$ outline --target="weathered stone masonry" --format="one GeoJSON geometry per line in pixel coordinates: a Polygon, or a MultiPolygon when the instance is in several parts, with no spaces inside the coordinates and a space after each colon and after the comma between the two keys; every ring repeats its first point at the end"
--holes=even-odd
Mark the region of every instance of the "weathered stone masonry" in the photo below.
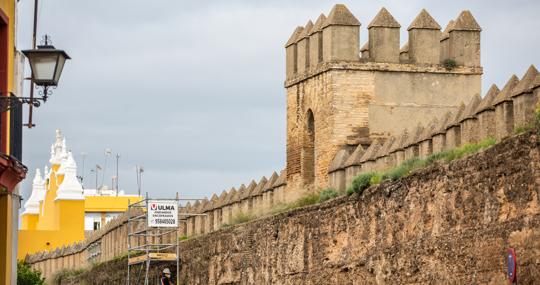
{"type": "MultiPolygon", "coordinates": [[[[538,198],[540,193],[540,137],[535,133],[529,132],[508,139],[478,154],[447,164],[434,165],[394,182],[386,182],[370,188],[360,195],[338,198],[322,204],[298,209],[190,239],[181,243],[181,284],[340,284],[505,284],[506,248],[515,247],[518,257],[519,284],[534,284],[540,277],[540,206],[538,198]]],[[[76,282],[86,281],[90,284],[104,284],[113,280],[118,283],[125,282],[125,276],[111,273],[121,271],[127,266],[125,260],[121,262],[114,261],[76,278],[76,282]]]]}
{"type": "Polygon", "coordinates": [[[311,189],[327,188],[329,180],[328,171],[332,160],[340,149],[353,145],[370,145],[373,139],[395,135],[424,121],[448,111],[455,111],[461,102],[469,102],[472,97],[480,95],[482,69],[480,63],[480,27],[469,11],[464,11],[442,34],[440,25],[423,9],[407,29],[409,33],[408,42],[400,52],[400,25],[384,7],[371,22],[368,27],[369,40],[359,52],[361,40],[359,36],[360,21],[343,5],[335,5],[327,17],[322,14],[313,26],[310,21],[305,27],[297,27],[285,46],[286,50],[287,130],[287,187],[293,195],[291,201],[311,189]],[[457,66],[451,69],[444,66],[446,60],[452,60],[457,66]]]}
{"type": "Polygon", "coordinates": [[[436,284],[505,284],[505,248],[514,246],[518,253],[520,284],[531,284],[540,278],[540,210],[538,198],[540,190],[540,140],[537,134],[527,133],[507,140],[476,155],[445,165],[432,166],[397,182],[385,183],[371,188],[363,195],[340,198],[325,204],[301,209],[220,231],[184,242],[182,276],[189,284],[409,284],[413,283],[436,284]]]}
{"type": "Polygon", "coordinates": [[[540,107],[538,103],[540,96],[540,75],[534,66],[530,66],[520,81],[514,74],[501,91],[495,84],[491,87],[483,98],[478,95],[474,96],[467,105],[463,104],[454,112],[449,111],[442,117],[435,116],[431,121],[425,124],[418,124],[415,128],[403,131],[401,134],[381,140],[376,140],[367,148],[362,144],[345,146],[336,154],[329,169],[330,187],[344,191],[355,177],[361,173],[373,171],[384,171],[400,165],[404,161],[414,157],[425,158],[432,154],[462,146],[491,138],[500,140],[512,134],[518,129],[534,125],[536,121],[535,111],[540,107]]]}

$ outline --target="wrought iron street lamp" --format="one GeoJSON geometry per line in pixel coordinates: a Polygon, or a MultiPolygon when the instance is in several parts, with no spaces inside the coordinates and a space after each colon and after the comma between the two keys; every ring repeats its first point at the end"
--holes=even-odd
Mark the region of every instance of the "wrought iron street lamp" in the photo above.
{"type": "Polygon", "coordinates": [[[43,98],[44,102],[50,94],[48,88],[57,86],[66,60],[71,59],[65,51],[56,49],[50,43],[49,37],[45,34],[44,41],[44,45],[39,45],[37,49],[23,50],[22,53],[28,58],[32,72],[32,76],[31,80],[37,85],[43,87],[43,98]]]}
{"type": "MultiPolygon", "coordinates": [[[[56,49],[51,43],[49,35],[44,35],[43,45],[39,45],[36,49],[24,50],[22,52],[28,59],[32,73],[30,80],[37,86],[43,88],[39,93],[40,96],[34,97],[32,92],[30,93],[30,97],[20,97],[10,94],[4,95],[0,94],[0,112],[4,112],[10,110],[17,104],[29,104],[30,108],[35,107],[39,107],[42,103],[39,101],[45,102],[52,93],[51,87],[57,87],[66,60],[71,59],[65,51],[56,49]]],[[[31,127],[31,118],[28,126],[31,127]]]]}

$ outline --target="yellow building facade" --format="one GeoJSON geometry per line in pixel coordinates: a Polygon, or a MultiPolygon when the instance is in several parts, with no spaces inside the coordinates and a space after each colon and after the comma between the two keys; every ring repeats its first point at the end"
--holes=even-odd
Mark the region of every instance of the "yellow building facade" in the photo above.
{"type": "MultiPolygon", "coordinates": [[[[20,106],[7,110],[3,108],[0,114],[0,284],[14,284],[16,280],[16,266],[17,228],[19,203],[18,184],[26,176],[26,169],[21,162],[22,142],[22,110],[20,106]]],[[[15,46],[16,20],[16,0],[0,0],[0,96],[5,97],[15,95],[21,96],[22,68],[21,62],[23,58],[15,46]]]]}
{"type": "Polygon", "coordinates": [[[24,205],[24,210],[21,216],[21,225],[18,235],[18,259],[22,259],[28,254],[50,250],[84,240],[86,234],[91,231],[96,230],[113,218],[127,210],[129,202],[133,203],[141,200],[140,196],[134,195],[126,195],[122,192],[104,188],[98,189],[84,189],[77,178],[77,166],[71,152],[67,150],[65,140],[57,129],[56,139],[51,148],[50,168],[46,166],[43,177],[40,170],[36,169],[31,195],[24,205]]]}

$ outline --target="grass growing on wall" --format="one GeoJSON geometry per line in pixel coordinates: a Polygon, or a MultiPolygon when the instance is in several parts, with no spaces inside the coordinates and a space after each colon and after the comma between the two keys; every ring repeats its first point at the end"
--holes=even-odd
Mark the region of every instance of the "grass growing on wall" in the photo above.
{"type": "Polygon", "coordinates": [[[249,213],[240,212],[233,218],[232,222],[233,226],[235,224],[239,224],[248,222],[254,219],[255,217],[256,216],[249,213]]]}
{"type": "MultiPolygon", "coordinates": [[[[478,143],[469,144],[454,149],[433,154],[424,159],[416,157],[406,160],[398,166],[383,172],[371,172],[363,173],[355,177],[350,187],[347,189],[346,194],[361,193],[372,185],[378,184],[384,181],[394,181],[406,176],[412,172],[430,165],[438,161],[442,161],[449,162],[477,152],[495,144],[496,140],[493,138],[488,138],[478,143]]],[[[333,189],[329,188],[313,193],[309,193],[305,194],[295,201],[290,203],[281,203],[275,206],[270,210],[271,214],[277,214],[297,208],[303,207],[320,203],[339,196],[343,194],[333,189]]],[[[223,224],[222,227],[227,227],[248,222],[258,217],[254,214],[241,212],[235,216],[230,224],[223,224]]],[[[537,115],[540,121],[540,111],[537,115]]]]}
{"type": "Polygon", "coordinates": [[[521,134],[528,131],[533,130],[535,128],[534,124],[528,124],[530,125],[519,126],[514,128],[514,133],[517,134],[521,134]]]}
{"type": "Polygon", "coordinates": [[[181,241],[188,240],[190,238],[186,235],[182,235],[184,236],[181,236],[178,238],[180,242],[181,241]]]}
{"type": "Polygon", "coordinates": [[[458,148],[433,154],[429,156],[425,159],[421,159],[417,157],[412,158],[405,161],[398,166],[383,172],[373,172],[363,173],[355,177],[351,185],[347,190],[347,194],[361,193],[370,186],[378,184],[384,181],[390,180],[394,181],[400,178],[408,175],[412,172],[430,165],[438,161],[450,162],[468,155],[476,153],[479,151],[495,144],[496,140],[493,138],[488,138],[478,143],[468,144],[458,148]]]}
{"type": "Polygon", "coordinates": [[[323,202],[339,196],[339,191],[338,193],[335,189],[329,188],[322,190],[319,195],[319,202],[323,202]]]}
{"type": "MultiPolygon", "coordinates": [[[[384,181],[394,181],[408,175],[415,170],[420,169],[439,161],[449,162],[477,152],[490,146],[495,144],[496,140],[491,137],[478,143],[465,145],[459,148],[454,149],[433,154],[424,159],[416,157],[406,160],[398,166],[383,172],[373,172],[363,173],[355,177],[351,185],[346,192],[349,195],[356,193],[361,193],[372,185],[378,184],[384,181]]],[[[327,188],[319,191],[305,194],[293,202],[276,204],[271,210],[270,214],[276,214],[288,211],[294,209],[320,203],[345,194],[337,191],[331,188],[327,188]]],[[[257,214],[240,212],[232,219],[231,223],[224,224],[220,227],[225,228],[239,224],[248,222],[258,218],[257,214]]]]}
{"type": "Polygon", "coordinates": [[[68,269],[64,268],[55,273],[53,277],[52,278],[52,284],[61,284],[63,280],[65,280],[63,281],[69,280],[82,274],[86,270],[82,269],[68,269]]]}
{"type": "Polygon", "coordinates": [[[325,189],[314,193],[309,193],[305,194],[299,198],[295,201],[290,203],[281,203],[273,207],[271,211],[272,214],[276,214],[280,213],[297,208],[308,206],[324,202],[333,198],[340,196],[340,193],[334,189],[330,188],[325,189]]]}
{"type": "Polygon", "coordinates": [[[537,108],[535,111],[535,121],[525,125],[521,126],[516,126],[514,129],[514,133],[519,134],[532,130],[540,126],[540,108],[537,108]]]}

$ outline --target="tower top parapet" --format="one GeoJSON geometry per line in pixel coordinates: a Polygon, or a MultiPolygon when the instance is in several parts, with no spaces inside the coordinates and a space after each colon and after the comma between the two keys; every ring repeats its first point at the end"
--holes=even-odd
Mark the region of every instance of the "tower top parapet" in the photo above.
{"type": "MultiPolygon", "coordinates": [[[[480,34],[481,28],[469,10],[462,11],[456,19],[450,21],[442,33],[440,24],[423,8],[407,28],[409,38],[405,41],[400,40],[400,33],[401,25],[384,6],[368,24],[369,40],[360,41],[360,22],[344,4],[336,4],[328,15],[320,14],[314,24],[309,20],[304,27],[296,27],[286,44],[286,86],[294,85],[298,82],[325,71],[332,69],[331,65],[339,64],[353,66],[357,63],[375,70],[407,70],[411,72],[420,72],[427,67],[439,68],[437,73],[481,74],[480,55],[480,34]],[[400,42],[407,42],[407,49],[400,49],[400,42]],[[447,68],[449,62],[453,62],[453,68],[447,68]]],[[[341,65],[335,69],[344,69],[341,65]]]]}

